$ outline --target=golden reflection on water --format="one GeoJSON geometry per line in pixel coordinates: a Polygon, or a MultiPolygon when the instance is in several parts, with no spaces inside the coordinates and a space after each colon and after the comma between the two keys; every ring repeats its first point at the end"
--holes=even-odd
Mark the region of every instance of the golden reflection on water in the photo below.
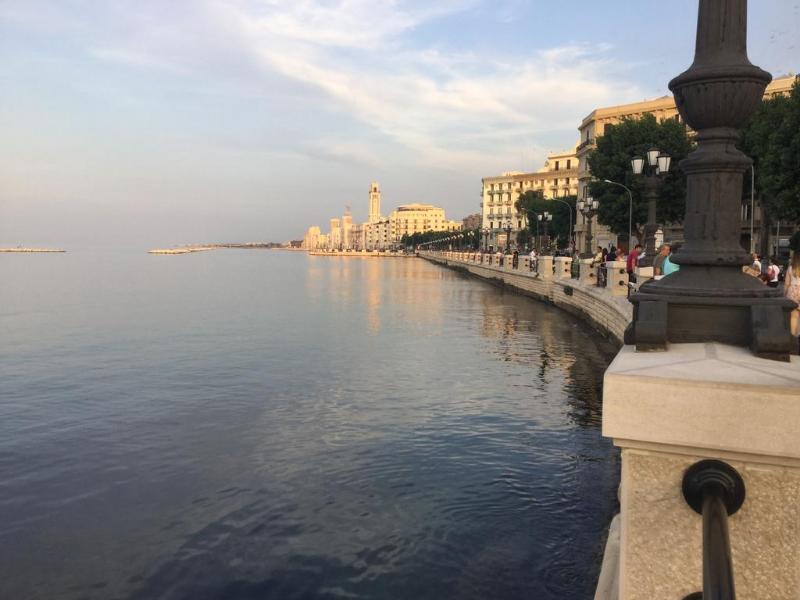
{"type": "Polygon", "coordinates": [[[387,318],[401,320],[429,331],[441,328],[443,313],[447,304],[442,282],[455,276],[417,259],[406,258],[346,257],[324,257],[308,256],[305,284],[306,293],[315,300],[329,302],[347,311],[363,309],[365,330],[369,335],[377,335],[385,325],[387,318]],[[392,294],[391,300],[386,296],[392,294]]]}

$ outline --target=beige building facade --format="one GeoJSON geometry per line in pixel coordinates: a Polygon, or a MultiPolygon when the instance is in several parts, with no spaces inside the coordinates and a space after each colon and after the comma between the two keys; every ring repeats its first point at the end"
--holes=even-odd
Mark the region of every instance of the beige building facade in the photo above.
{"type": "Polygon", "coordinates": [[[304,236],[303,243],[303,248],[310,250],[315,250],[319,248],[320,238],[321,232],[319,226],[310,226],[304,236]]]}
{"type": "MultiPolygon", "coordinates": [[[[682,122],[672,94],[654,99],[635,103],[599,108],[593,111],[583,119],[579,127],[580,140],[576,150],[578,172],[577,176],[578,184],[577,195],[580,200],[588,195],[588,185],[592,178],[587,161],[588,155],[596,146],[596,139],[602,136],[607,126],[620,123],[624,119],[640,119],[646,114],[653,114],[659,123],[670,118],[682,122]]],[[[795,74],[774,79],[767,87],[764,95],[765,99],[784,94],[788,94],[795,80],[795,74]]],[[[617,242],[617,238],[604,226],[597,223],[595,218],[592,227],[593,245],[606,245],[617,242]]],[[[575,229],[579,249],[584,248],[587,225],[585,217],[579,213],[575,229]]]]}
{"type": "Polygon", "coordinates": [[[453,231],[461,229],[461,223],[456,221],[447,221],[444,209],[432,205],[415,203],[400,206],[390,214],[389,219],[393,233],[398,242],[405,235],[412,235],[416,233],[423,233],[429,231],[453,231]]]}
{"type": "Polygon", "coordinates": [[[578,165],[575,149],[567,151],[549,154],[543,168],[535,172],[529,173],[512,171],[493,177],[482,178],[481,205],[481,228],[489,232],[484,246],[505,246],[507,234],[505,230],[510,224],[513,244],[519,231],[527,227],[526,216],[516,210],[515,204],[520,195],[531,190],[541,192],[545,199],[550,199],[576,195],[578,187],[578,165]]]}

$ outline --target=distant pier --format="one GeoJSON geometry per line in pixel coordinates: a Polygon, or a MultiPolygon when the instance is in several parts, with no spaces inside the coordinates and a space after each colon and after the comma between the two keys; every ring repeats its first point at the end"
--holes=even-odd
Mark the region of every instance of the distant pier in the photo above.
{"type": "Polygon", "coordinates": [[[67,252],[63,249],[37,248],[28,248],[18,247],[16,248],[0,248],[0,252],[9,253],[64,253],[67,252]]]}

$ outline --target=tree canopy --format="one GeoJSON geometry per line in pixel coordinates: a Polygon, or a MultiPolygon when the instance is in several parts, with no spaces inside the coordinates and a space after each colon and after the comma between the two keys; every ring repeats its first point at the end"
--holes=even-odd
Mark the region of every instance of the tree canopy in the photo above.
{"type": "Polygon", "coordinates": [[[754,160],[755,174],[755,186],[763,208],[769,220],[785,219],[796,223],[800,222],[800,79],[796,79],[789,96],[776,96],[764,101],[757,112],[742,131],[740,141],[740,148],[754,160]]]}
{"type": "MultiPolygon", "coordinates": [[[[546,211],[553,215],[553,220],[548,225],[548,235],[556,240],[558,247],[568,247],[571,232],[575,222],[576,214],[575,206],[576,202],[575,196],[560,197],[556,200],[545,198],[540,190],[528,190],[519,196],[515,204],[517,210],[526,214],[529,232],[535,237],[537,229],[537,215],[546,211]],[[570,222],[570,209],[567,204],[571,207],[572,222],[570,222]]],[[[540,226],[539,233],[543,235],[543,230],[540,226]]]]}
{"type": "Polygon", "coordinates": [[[672,158],[670,173],[664,177],[657,205],[657,221],[662,224],[682,222],[685,210],[685,177],[678,167],[679,161],[686,157],[695,145],[689,138],[686,127],[676,120],[670,119],[658,122],[653,114],[645,114],[641,119],[624,119],[618,124],[605,126],[604,134],[596,139],[596,147],[588,156],[588,166],[595,180],[590,183],[590,194],[599,202],[598,221],[607,226],[617,235],[627,236],[629,219],[629,198],[627,192],[618,186],[606,183],[605,179],[623,184],[632,190],[633,204],[633,231],[639,240],[643,238],[642,229],[647,220],[647,202],[643,195],[644,188],[642,178],[632,174],[630,162],[634,156],[645,156],[649,149],[655,147],[669,154],[672,158]]]}
{"type": "Polygon", "coordinates": [[[439,240],[463,233],[464,237],[463,246],[477,247],[477,230],[460,231],[448,231],[432,231],[418,232],[411,235],[404,234],[401,239],[401,244],[407,247],[415,247],[423,243],[439,240]]]}

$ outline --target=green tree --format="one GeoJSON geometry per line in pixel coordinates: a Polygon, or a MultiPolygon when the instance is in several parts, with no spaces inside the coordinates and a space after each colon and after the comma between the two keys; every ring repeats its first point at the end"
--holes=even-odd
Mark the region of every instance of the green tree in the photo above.
{"type": "Polygon", "coordinates": [[[633,198],[632,220],[634,233],[639,239],[643,238],[643,227],[647,220],[647,202],[643,197],[643,179],[632,174],[630,162],[634,156],[645,156],[648,149],[655,147],[669,154],[672,158],[670,173],[664,177],[659,193],[659,200],[657,204],[657,221],[662,224],[682,222],[685,210],[685,177],[678,167],[679,161],[686,157],[695,145],[689,138],[686,127],[677,121],[670,118],[659,123],[652,114],[646,114],[640,119],[624,119],[618,124],[605,126],[604,135],[597,138],[596,147],[588,156],[588,166],[595,180],[590,183],[590,194],[599,202],[598,221],[609,227],[613,233],[627,237],[629,224],[629,198],[627,192],[618,186],[605,183],[605,179],[623,184],[631,189],[633,198]]]}
{"type": "MultiPolygon", "coordinates": [[[[756,192],[768,221],[787,220],[800,224],[800,79],[796,79],[789,96],[776,96],[764,101],[757,112],[742,131],[740,139],[740,148],[754,160],[756,192]]],[[[748,188],[745,196],[749,196],[748,188]]]]}
{"type": "MultiPolygon", "coordinates": [[[[576,215],[576,196],[561,197],[556,200],[545,198],[540,190],[529,190],[518,196],[515,205],[518,212],[522,212],[526,214],[530,235],[535,236],[537,229],[537,215],[547,212],[553,215],[553,219],[548,226],[548,234],[551,238],[555,238],[558,247],[565,247],[569,245],[570,235],[574,227],[576,215]]],[[[543,229],[539,225],[539,233],[543,235],[543,229]]]]}

